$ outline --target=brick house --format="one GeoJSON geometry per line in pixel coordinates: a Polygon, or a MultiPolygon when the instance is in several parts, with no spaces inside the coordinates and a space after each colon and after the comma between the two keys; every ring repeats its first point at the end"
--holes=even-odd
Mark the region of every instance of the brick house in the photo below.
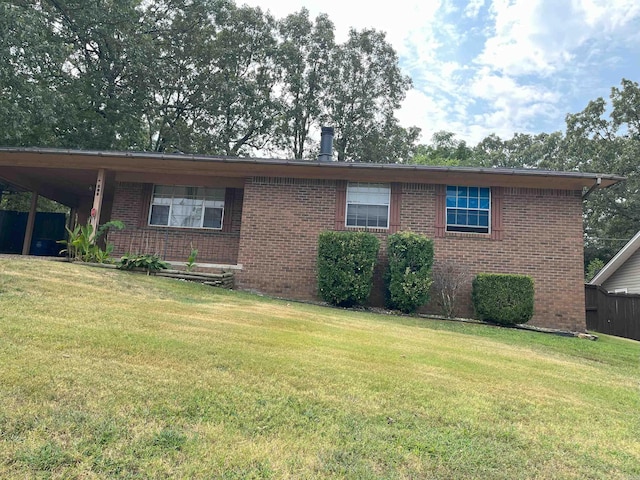
{"type": "MultiPolygon", "coordinates": [[[[127,252],[158,253],[166,260],[184,263],[192,247],[199,250],[197,265],[236,270],[236,287],[292,299],[318,299],[315,269],[318,233],[325,230],[366,229],[381,239],[381,251],[371,303],[380,305],[383,297],[381,276],[385,263],[386,237],[391,233],[405,229],[434,238],[436,261],[451,260],[472,275],[481,272],[530,274],[535,280],[535,311],[532,325],[581,331],[585,329],[583,258],[582,197],[596,188],[604,188],[622,180],[618,176],[587,173],[363,163],[328,162],[326,152],[317,162],[149,153],[75,151],[43,149],[0,148],[0,184],[32,191],[72,207],[80,222],[102,223],[110,219],[122,220],[128,228],[109,234],[117,255],[127,252]]],[[[469,283],[464,288],[459,314],[473,317],[469,283]]],[[[434,311],[435,305],[427,305],[427,311],[434,311]]]]}

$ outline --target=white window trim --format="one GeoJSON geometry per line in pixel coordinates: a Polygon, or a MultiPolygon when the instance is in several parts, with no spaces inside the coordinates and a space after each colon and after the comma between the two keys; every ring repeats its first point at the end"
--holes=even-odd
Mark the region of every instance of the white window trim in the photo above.
{"type": "MultiPolygon", "coordinates": [[[[472,185],[459,185],[447,184],[445,187],[445,232],[449,234],[460,234],[483,235],[490,235],[492,231],[492,211],[493,207],[492,202],[492,197],[493,193],[491,187],[472,185]],[[489,209],[472,209],[470,210],[487,211],[488,213],[488,226],[486,232],[468,232],[453,230],[449,230],[450,225],[447,221],[449,208],[454,209],[459,207],[447,207],[447,198],[446,187],[453,187],[482,188],[489,188],[489,209]]],[[[465,227],[460,225],[451,225],[453,227],[465,227]]],[[[477,227],[481,229],[485,227],[477,227]]],[[[469,208],[465,209],[469,211],[469,208]]]]}
{"type": "MultiPolygon", "coordinates": [[[[204,217],[206,208],[204,206],[204,199],[203,201],[200,222],[200,226],[193,227],[187,226],[180,226],[151,224],[152,211],[154,204],[154,194],[156,186],[178,187],[201,188],[208,188],[206,187],[201,187],[190,185],[170,185],[154,184],[152,188],[152,192],[148,215],[148,226],[159,228],[169,228],[195,230],[207,230],[220,231],[223,229],[226,206],[226,188],[220,188],[224,191],[223,196],[223,202],[221,220],[219,228],[213,227],[206,227],[202,226],[204,223],[204,217]]],[[[173,203],[173,195],[169,207],[168,223],[170,222],[173,203]]],[[[211,187],[215,189],[220,187],[211,187]]]]}
{"type": "Polygon", "coordinates": [[[387,230],[390,228],[391,200],[391,185],[388,183],[355,182],[350,182],[347,184],[345,206],[345,227],[351,229],[368,229],[387,230]],[[348,225],[348,209],[350,204],[349,201],[349,185],[374,186],[384,186],[388,190],[387,199],[387,204],[354,204],[357,205],[386,206],[387,208],[387,227],[371,226],[366,226],[348,225]]]}

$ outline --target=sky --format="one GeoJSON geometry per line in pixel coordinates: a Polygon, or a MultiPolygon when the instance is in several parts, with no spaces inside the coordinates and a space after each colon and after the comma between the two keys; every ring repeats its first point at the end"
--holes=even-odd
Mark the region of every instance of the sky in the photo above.
{"type": "Polygon", "coordinates": [[[374,28],[385,32],[399,56],[401,70],[412,78],[414,84],[397,115],[404,127],[415,125],[422,129],[422,142],[428,142],[434,132],[445,130],[473,145],[494,132],[505,140],[517,132],[532,134],[564,130],[566,114],[581,112],[590,101],[599,97],[608,98],[612,87],[619,86],[622,78],[640,82],[640,0],[397,0],[370,2],[342,0],[237,0],[238,4],[259,6],[279,19],[306,6],[312,16],[326,12],[335,24],[337,41],[345,41],[350,28],[374,28]]]}

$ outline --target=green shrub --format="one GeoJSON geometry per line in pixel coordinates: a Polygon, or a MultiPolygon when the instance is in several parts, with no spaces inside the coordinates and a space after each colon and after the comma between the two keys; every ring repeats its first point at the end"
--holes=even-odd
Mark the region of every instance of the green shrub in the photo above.
{"type": "Polygon", "coordinates": [[[162,261],[158,255],[146,254],[132,254],[128,253],[122,256],[117,266],[118,269],[127,270],[133,270],[138,269],[146,271],[148,273],[154,273],[160,270],[168,268],[168,264],[162,261]]]}
{"type": "Polygon", "coordinates": [[[486,320],[505,325],[512,325],[526,323],[532,318],[534,310],[534,284],[532,278],[524,275],[496,274],[480,273],[474,279],[472,285],[472,300],[477,316],[482,320],[486,320]]]}
{"type": "Polygon", "coordinates": [[[318,260],[318,286],[319,294],[326,302],[340,306],[350,306],[364,303],[369,298],[373,282],[373,273],[379,248],[379,241],[373,234],[365,232],[342,232],[326,231],[321,233],[319,237],[318,260]]]}
{"type": "Polygon", "coordinates": [[[590,282],[600,271],[605,266],[605,262],[599,258],[593,258],[589,263],[587,267],[587,271],[585,275],[585,281],[590,282]]]}
{"type": "Polygon", "coordinates": [[[389,307],[408,313],[414,312],[420,307],[429,301],[429,293],[432,282],[432,271],[434,252],[432,240],[423,235],[410,232],[399,232],[388,237],[388,252],[389,264],[385,279],[387,287],[387,298],[389,307]]]}

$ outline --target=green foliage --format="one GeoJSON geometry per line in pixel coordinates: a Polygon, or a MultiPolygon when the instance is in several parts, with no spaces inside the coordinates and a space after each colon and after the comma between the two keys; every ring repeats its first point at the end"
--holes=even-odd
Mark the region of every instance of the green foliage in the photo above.
{"type": "Polygon", "coordinates": [[[110,228],[115,228],[121,230],[125,228],[124,222],[113,220],[100,226],[94,236],[94,230],[93,225],[89,222],[85,225],[76,225],[73,230],[66,228],[68,239],[57,242],[67,246],[59,253],[66,253],[71,258],[80,261],[87,262],[106,263],[110,261],[110,256],[114,248],[112,244],[106,243],[104,250],[100,246],[100,242],[110,228]]]}
{"type": "Polygon", "coordinates": [[[117,265],[117,269],[128,270],[134,270],[139,269],[147,272],[147,274],[154,273],[169,267],[167,263],[161,260],[159,256],[155,254],[134,254],[128,253],[123,255],[117,265]]]}
{"type": "Polygon", "coordinates": [[[371,29],[358,31],[351,29],[346,43],[336,46],[331,56],[328,87],[323,95],[325,107],[324,117],[327,123],[335,127],[335,149],[338,161],[357,160],[385,163],[392,163],[410,158],[410,148],[417,139],[420,130],[402,128],[394,115],[412,84],[411,79],[403,75],[399,67],[397,54],[387,40],[384,33],[371,29]]]}
{"type": "Polygon", "coordinates": [[[456,139],[453,132],[439,131],[433,134],[430,144],[420,145],[416,148],[415,153],[409,163],[421,165],[448,166],[470,166],[474,164],[472,156],[472,149],[467,146],[465,141],[456,139]]]}
{"type": "Polygon", "coordinates": [[[190,272],[194,269],[196,265],[195,261],[198,254],[198,249],[193,248],[193,246],[191,246],[191,250],[190,254],[187,259],[186,265],[186,269],[189,273],[190,272]]]}
{"type": "Polygon", "coordinates": [[[499,274],[479,273],[472,282],[472,300],[476,313],[481,320],[485,320],[505,325],[512,325],[526,323],[532,318],[534,310],[534,285],[533,280],[530,276],[509,274],[499,274]]]}
{"type": "MultiPolygon", "coordinates": [[[[8,210],[22,212],[29,212],[31,205],[31,192],[3,192],[0,198],[0,210],[8,210]]],[[[69,208],[52,200],[39,196],[37,203],[37,212],[69,213],[69,208]]]]}
{"type": "Polygon", "coordinates": [[[309,133],[324,123],[335,126],[340,138],[335,147],[341,160],[395,161],[407,157],[418,135],[417,128],[403,129],[394,115],[411,82],[400,72],[397,54],[382,33],[374,30],[352,31],[346,43],[335,44],[333,22],[324,14],[311,19],[305,9],[278,20],[265,10],[222,0],[132,0],[88,2],[83,0],[0,3],[0,144],[77,148],[195,152],[204,154],[249,155],[267,149],[282,149],[300,159],[315,149],[309,133]]]}
{"type": "Polygon", "coordinates": [[[385,278],[389,307],[408,313],[414,312],[429,301],[429,293],[432,283],[432,270],[434,255],[433,241],[425,236],[410,232],[399,232],[388,236],[388,255],[389,263],[385,278]]]}
{"type": "Polygon", "coordinates": [[[326,90],[329,77],[330,54],[335,49],[334,34],[334,26],[328,16],[321,14],[316,17],[315,22],[310,19],[308,10],[303,8],[298,12],[291,14],[278,22],[278,29],[281,39],[279,50],[279,64],[282,69],[284,87],[279,100],[284,109],[278,120],[278,143],[297,159],[301,159],[310,154],[309,147],[309,135],[311,127],[317,123],[322,111],[324,96],[319,94],[326,90]]]}
{"type": "Polygon", "coordinates": [[[593,258],[589,263],[587,267],[587,271],[585,275],[585,281],[590,282],[598,273],[604,267],[605,263],[602,259],[598,258],[593,258]]]}
{"type": "Polygon", "coordinates": [[[373,274],[379,248],[379,241],[373,234],[365,232],[343,232],[325,231],[320,234],[318,252],[318,288],[320,296],[329,303],[340,306],[350,306],[362,304],[367,300],[370,294],[373,282],[373,274]]]}

